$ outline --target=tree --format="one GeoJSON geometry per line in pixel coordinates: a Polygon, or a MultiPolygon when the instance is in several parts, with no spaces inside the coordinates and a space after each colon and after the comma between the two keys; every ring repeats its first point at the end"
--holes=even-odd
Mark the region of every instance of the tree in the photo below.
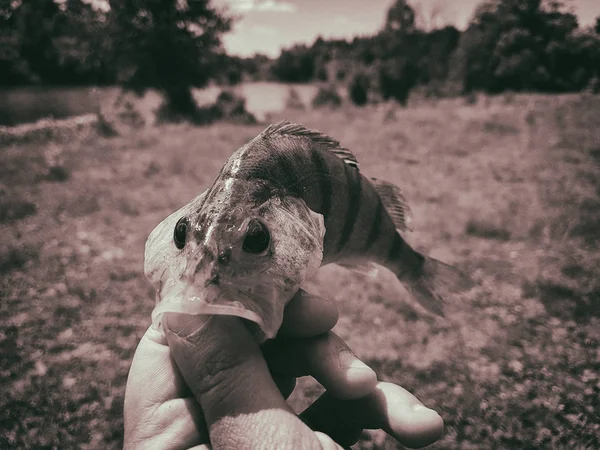
{"type": "Polygon", "coordinates": [[[110,0],[112,18],[118,29],[118,52],[116,56],[120,69],[122,80],[126,86],[140,92],[148,88],[155,88],[165,95],[164,109],[174,118],[193,119],[197,113],[197,107],[191,92],[191,87],[204,87],[214,73],[216,66],[216,55],[222,54],[221,35],[230,29],[232,19],[211,6],[210,0],[110,0]]]}
{"type": "Polygon", "coordinates": [[[411,4],[415,12],[415,24],[417,28],[428,32],[439,29],[453,21],[453,14],[450,13],[448,8],[451,4],[446,0],[434,0],[427,3],[413,1],[411,4]]]}
{"type": "Polygon", "coordinates": [[[406,0],[396,0],[392,6],[389,9],[387,13],[384,29],[387,31],[393,31],[405,33],[409,33],[415,29],[415,11],[406,0]]]}
{"type": "Polygon", "coordinates": [[[418,77],[418,71],[414,63],[407,58],[398,57],[386,61],[380,65],[378,74],[379,80],[379,87],[384,100],[393,99],[402,105],[406,106],[410,92],[417,83],[418,77]]]}
{"type": "Polygon", "coordinates": [[[600,14],[596,19],[595,25],[594,29],[597,34],[600,34],[600,14]]]}
{"type": "Polygon", "coordinates": [[[272,70],[274,75],[279,81],[286,82],[307,82],[311,80],[315,73],[315,52],[310,48],[304,45],[297,45],[291,48],[283,50],[278,58],[273,65],[272,70]]]}
{"type": "Polygon", "coordinates": [[[358,72],[353,77],[348,87],[348,91],[350,99],[355,105],[359,106],[363,106],[367,103],[368,99],[368,93],[370,86],[370,80],[366,73],[358,72]]]}
{"type": "Polygon", "coordinates": [[[112,24],[107,19],[107,10],[93,7],[90,3],[79,0],[67,0],[59,5],[60,12],[57,19],[58,27],[53,43],[60,68],[60,84],[71,84],[91,83],[96,84],[114,83],[116,79],[115,67],[110,64],[110,58],[113,51],[113,39],[107,39],[113,32],[112,24]]]}
{"type": "Polygon", "coordinates": [[[52,0],[30,0],[25,2],[3,0],[0,4],[0,84],[25,84],[35,82],[54,84],[107,83],[114,81],[112,68],[106,64],[107,50],[112,40],[105,37],[110,35],[105,12],[93,7],[87,2],[80,0],[66,0],[59,3],[52,0]]]}
{"type": "Polygon", "coordinates": [[[517,90],[529,90],[562,91],[576,89],[582,81],[576,80],[582,76],[576,74],[582,64],[573,58],[573,50],[568,43],[571,35],[578,27],[576,17],[565,10],[564,1],[522,0],[488,0],[478,7],[469,27],[462,37],[459,50],[464,66],[464,87],[466,91],[481,89],[494,92],[506,89],[517,90]]]}
{"type": "Polygon", "coordinates": [[[14,63],[19,64],[23,61],[30,75],[29,81],[42,78],[53,80],[61,77],[56,75],[60,72],[56,52],[53,43],[53,39],[57,34],[57,18],[60,12],[58,5],[49,0],[32,0],[28,2],[11,2],[2,8],[3,12],[2,16],[6,18],[2,26],[2,35],[5,36],[11,48],[9,57],[14,63]]]}
{"type": "Polygon", "coordinates": [[[9,85],[24,84],[32,79],[31,71],[26,61],[21,55],[21,40],[19,30],[19,22],[17,12],[18,6],[10,0],[0,0],[0,85],[9,85]]]}

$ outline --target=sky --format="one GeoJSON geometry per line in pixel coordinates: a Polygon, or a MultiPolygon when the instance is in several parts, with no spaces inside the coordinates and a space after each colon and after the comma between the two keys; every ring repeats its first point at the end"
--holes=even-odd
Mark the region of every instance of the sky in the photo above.
{"type": "MultiPolygon", "coordinates": [[[[223,37],[223,43],[229,54],[249,56],[258,52],[273,57],[278,56],[282,48],[289,47],[296,43],[311,44],[320,35],[326,38],[350,38],[357,35],[372,35],[382,27],[387,11],[393,0],[212,0],[215,6],[226,6],[230,12],[241,17],[235,24],[233,29],[223,37]]],[[[441,25],[451,23],[463,30],[469,21],[475,8],[482,0],[414,0],[410,2],[420,11],[422,17],[429,18],[437,6],[442,11],[438,16],[441,25]]],[[[578,17],[580,26],[591,25],[600,14],[600,0],[570,0],[571,7],[578,17]]]]}

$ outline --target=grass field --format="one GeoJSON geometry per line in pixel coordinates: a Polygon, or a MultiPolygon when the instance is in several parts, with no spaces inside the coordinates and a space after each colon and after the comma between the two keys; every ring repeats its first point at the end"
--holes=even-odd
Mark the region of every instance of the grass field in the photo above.
{"type": "MultiPolygon", "coordinates": [[[[289,118],[332,135],[356,153],[364,173],[400,184],[414,211],[414,231],[406,239],[417,248],[469,272],[478,284],[467,296],[448,305],[446,321],[434,320],[409,303],[406,293],[388,272],[371,279],[334,266],[324,268],[306,288],[337,299],[341,315],[336,330],[384,380],[398,382],[443,416],[447,432],[435,449],[524,448],[600,449],[600,96],[511,96],[481,99],[477,105],[466,105],[461,99],[413,104],[407,110],[384,105],[358,109],[287,111],[272,119],[289,118]]],[[[0,311],[0,448],[121,448],[123,431],[122,409],[125,383],[133,352],[150,320],[154,294],[142,271],[144,241],[157,222],[209,185],[228,156],[266,125],[241,126],[224,123],[205,128],[171,125],[135,130],[112,139],[91,135],[58,141],[19,143],[0,149],[0,311]]],[[[321,391],[315,383],[303,380],[290,402],[299,409],[321,391]]],[[[397,448],[379,432],[368,432],[357,448],[397,448]]]]}

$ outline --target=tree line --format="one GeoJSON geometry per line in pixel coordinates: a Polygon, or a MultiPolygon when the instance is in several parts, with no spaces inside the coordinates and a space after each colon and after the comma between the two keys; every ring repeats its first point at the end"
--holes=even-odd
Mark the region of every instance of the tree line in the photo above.
{"type": "Polygon", "coordinates": [[[388,11],[385,24],[378,33],[370,37],[359,37],[351,41],[318,39],[310,46],[297,46],[283,50],[280,57],[273,63],[273,72],[278,80],[292,82],[326,81],[348,79],[352,85],[376,86],[383,97],[392,97],[404,102],[408,93],[414,86],[424,86],[425,92],[435,95],[466,93],[476,91],[495,93],[507,90],[516,91],[560,92],[579,91],[588,88],[597,91],[600,87],[600,17],[596,18],[595,26],[584,28],[580,27],[576,16],[567,10],[568,3],[561,1],[523,0],[486,0],[478,6],[466,30],[461,32],[452,25],[424,31],[417,26],[417,14],[407,0],[396,0],[388,11]]]}
{"type": "Polygon", "coordinates": [[[82,0],[0,0],[0,86],[37,84],[58,85],[121,85],[140,92],[151,87],[162,91],[171,107],[183,115],[191,114],[195,107],[189,88],[205,86],[210,80],[225,84],[235,84],[244,80],[278,80],[284,82],[327,82],[348,84],[358,103],[366,101],[366,91],[376,91],[383,99],[392,98],[404,103],[411,89],[419,85],[433,95],[478,91],[499,92],[503,90],[561,92],[600,88],[600,16],[592,27],[582,28],[563,0],[484,0],[477,8],[466,30],[462,32],[452,26],[423,28],[413,2],[396,0],[387,11],[386,19],[380,31],[369,37],[357,37],[350,41],[317,39],[310,45],[299,45],[286,49],[274,60],[260,54],[246,59],[227,55],[221,44],[221,36],[230,30],[234,17],[212,5],[209,0],[109,0],[105,3],[82,0]]]}

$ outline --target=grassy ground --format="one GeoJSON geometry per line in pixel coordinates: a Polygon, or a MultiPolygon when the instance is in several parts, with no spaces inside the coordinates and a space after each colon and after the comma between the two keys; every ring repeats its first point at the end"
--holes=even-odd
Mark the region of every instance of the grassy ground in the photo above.
{"type": "MultiPolygon", "coordinates": [[[[460,99],[418,104],[404,110],[381,105],[363,111],[347,107],[337,111],[288,111],[284,116],[331,134],[356,153],[365,174],[390,180],[402,186],[415,214],[415,232],[406,237],[415,247],[468,271],[479,284],[470,294],[448,306],[446,322],[436,322],[408,304],[407,294],[387,272],[372,280],[336,267],[325,267],[308,288],[337,299],[342,314],[336,330],[385,379],[400,383],[442,414],[446,422],[445,438],[432,449],[545,448],[591,449],[600,447],[600,150],[600,98],[521,96],[480,100],[477,105],[465,105],[460,99]]],[[[125,382],[133,352],[150,320],[154,292],[142,274],[143,246],[148,233],[163,218],[211,183],[227,156],[265,127],[220,124],[205,128],[175,125],[139,130],[111,139],[96,136],[16,144],[0,149],[0,383],[0,448],[119,448],[122,444],[122,408],[125,382]]],[[[303,381],[291,401],[297,409],[320,392],[318,385],[303,381]]],[[[366,433],[358,448],[396,448],[379,433],[366,433]]]]}

